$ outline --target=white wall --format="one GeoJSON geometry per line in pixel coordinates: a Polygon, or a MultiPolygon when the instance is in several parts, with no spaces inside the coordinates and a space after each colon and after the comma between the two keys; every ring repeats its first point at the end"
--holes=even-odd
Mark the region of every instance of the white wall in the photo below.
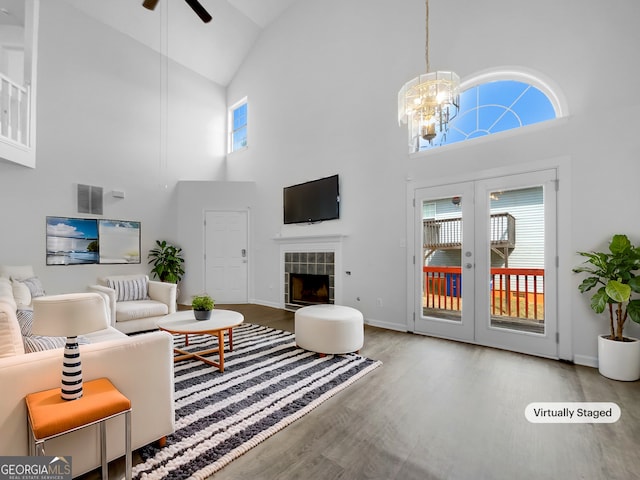
{"type": "Polygon", "coordinates": [[[579,0],[529,2],[524,0],[431,1],[431,69],[453,69],[464,79],[485,70],[508,66],[537,71],[560,87],[572,117],[549,128],[531,128],[517,135],[507,135],[425,155],[407,156],[406,129],[397,127],[396,94],[403,83],[424,71],[424,2],[420,0],[373,1],[367,0],[330,0],[323,2],[301,0],[264,33],[227,90],[230,101],[248,95],[250,131],[249,148],[228,157],[228,180],[257,182],[259,200],[253,212],[253,245],[259,252],[253,285],[256,301],[267,304],[282,303],[269,285],[279,281],[278,248],[274,236],[331,233],[347,234],[343,251],[344,265],[353,275],[344,277],[344,303],[360,308],[369,322],[404,330],[410,314],[406,304],[407,279],[406,192],[408,182],[447,180],[462,176],[541,166],[562,165],[559,214],[560,268],[560,328],[564,357],[592,364],[596,355],[596,333],[606,331],[606,321],[594,319],[586,298],[580,297],[571,268],[578,260],[575,250],[604,248],[612,233],[625,232],[640,244],[640,224],[630,222],[627,206],[638,205],[639,141],[636,134],[640,109],[640,93],[636,87],[640,66],[632,61],[640,36],[635,24],[640,15],[640,4],[632,0],[617,1],[615,5],[579,0]],[[282,226],[281,198],[283,186],[335,173],[341,174],[342,219],[313,226],[291,227],[282,226]],[[603,181],[609,171],[618,170],[614,179],[603,181]]]}
{"type": "Polygon", "coordinates": [[[0,25],[0,72],[7,76],[16,83],[21,85],[24,80],[24,27],[12,25],[0,25]]]}
{"type": "MultiPolygon", "coordinates": [[[[252,182],[198,181],[182,181],[177,184],[177,232],[178,242],[183,249],[185,261],[185,275],[179,286],[179,294],[178,303],[190,305],[192,296],[204,291],[205,281],[205,263],[204,256],[205,246],[205,228],[204,223],[206,211],[248,211],[250,224],[252,212],[256,202],[256,184],[252,182]]],[[[249,276],[253,277],[253,263],[250,257],[250,269],[249,276]]]]}
{"type": "Polygon", "coordinates": [[[0,237],[0,264],[33,264],[49,293],[82,291],[99,276],[111,273],[150,272],[145,257],[157,238],[177,242],[176,182],[181,179],[220,179],[224,175],[225,115],[226,106],[225,89],[184,68],[161,59],[159,55],[131,38],[97,22],[61,0],[41,1],[40,14],[37,149],[36,169],[31,169],[8,163],[0,163],[0,217],[3,225],[0,237]],[[45,216],[78,216],[76,209],[76,187],[78,183],[102,186],[105,192],[104,217],[142,221],[142,263],[138,265],[114,266],[45,266],[45,216]],[[123,199],[111,198],[111,190],[123,190],[127,196],[123,199]]]}

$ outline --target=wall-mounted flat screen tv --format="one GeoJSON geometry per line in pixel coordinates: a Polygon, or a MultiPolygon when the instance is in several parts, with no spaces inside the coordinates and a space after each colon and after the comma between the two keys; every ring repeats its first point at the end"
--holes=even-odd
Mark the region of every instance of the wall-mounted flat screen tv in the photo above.
{"type": "Polygon", "coordinates": [[[91,219],[60,217],[46,216],[46,265],[96,264],[99,260],[98,239],[98,225],[96,219],[91,219]]]}
{"type": "Polygon", "coordinates": [[[309,223],[338,219],[340,214],[340,206],[339,179],[338,174],[328,177],[290,186],[284,188],[283,193],[284,224],[309,223]]]}

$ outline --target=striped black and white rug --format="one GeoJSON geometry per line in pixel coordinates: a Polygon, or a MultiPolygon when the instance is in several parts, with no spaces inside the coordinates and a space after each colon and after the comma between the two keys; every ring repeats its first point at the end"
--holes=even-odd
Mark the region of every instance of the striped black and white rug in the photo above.
{"type": "MultiPolygon", "coordinates": [[[[355,354],[321,356],[295,347],[295,334],[257,325],[243,324],[233,330],[234,352],[225,351],[225,370],[222,374],[215,368],[196,360],[183,361],[175,364],[175,388],[176,432],[168,437],[167,445],[160,449],[151,446],[141,449],[142,462],[133,467],[133,478],[158,479],[204,479],[267,438],[301,417],[335,394],[382,364],[355,354]]],[[[187,350],[207,348],[207,344],[216,341],[209,335],[189,335],[189,347],[184,347],[184,336],[176,336],[176,345],[187,350]]]]}

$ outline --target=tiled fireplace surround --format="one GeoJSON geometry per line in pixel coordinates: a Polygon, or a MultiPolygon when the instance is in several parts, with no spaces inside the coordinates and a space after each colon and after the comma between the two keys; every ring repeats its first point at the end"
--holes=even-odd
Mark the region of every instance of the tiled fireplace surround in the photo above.
{"type": "Polygon", "coordinates": [[[284,308],[294,310],[303,306],[291,302],[290,295],[290,274],[310,274],[329,275],[329,303],[339,303],[341,297],[340,286],[340,278],[335,274],[340,271],[341,255],[341,243],[332,241],[311,243],[302,239],[296,242],[289,238],[287,243],[280,245],[282,263],[283,281],[282,289],[284,308]]]}
{"type": "Polygon", "coordinates": [[[284,302],[287,309],[301,306],[294,304],[290,298],[290,274],[308,274],[329,275],[329,299],[328,303],[333,304],[335,301],[335,256],[334,252],[284,252],[284,302]]]}

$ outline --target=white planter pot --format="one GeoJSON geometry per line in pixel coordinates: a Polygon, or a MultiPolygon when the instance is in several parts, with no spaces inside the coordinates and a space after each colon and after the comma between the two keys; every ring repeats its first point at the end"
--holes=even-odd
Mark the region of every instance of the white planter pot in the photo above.
{"type": "Polygon", "coordinates": [[[603,376],[616,380],[627,381],[635,381],[640,379],[640,342],[637,338],[626,337],[629,341],[622,342],[610,340],[607,335],[598,336],[598,349],[599,371],[603,376]]]}

